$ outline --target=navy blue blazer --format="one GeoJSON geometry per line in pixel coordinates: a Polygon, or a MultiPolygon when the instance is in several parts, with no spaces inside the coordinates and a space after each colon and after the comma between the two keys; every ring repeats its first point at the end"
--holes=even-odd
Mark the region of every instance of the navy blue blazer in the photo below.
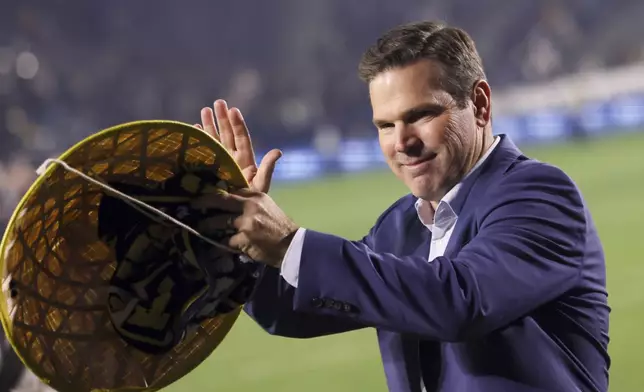
{"type": "Polygon", "coordinates": [[[416,198],[410,195],[401,198],[382,214],[368,234],[361,241],[350,241],[333,235],[306,230],[297,290],[290,286],[279,276],[279,270],[266,267],[252,300],[245,306],[246,312],[269,333],[292,338],[310,338],[370,327],[376,328],[389,390],[393,392],[420,392],[422,379],[428,392],[607,391],[610,360],[607,350],[608,342],[609,308],[607,301],[604,253],[593,222],[578,189],[570,178],[558,168],[527,157],[503,134],[500,143],[483,165],[467,178],[451,206],[459,218],[444,255],[428,262],[430,232],[420,223],[414,205],[416,198]]]}

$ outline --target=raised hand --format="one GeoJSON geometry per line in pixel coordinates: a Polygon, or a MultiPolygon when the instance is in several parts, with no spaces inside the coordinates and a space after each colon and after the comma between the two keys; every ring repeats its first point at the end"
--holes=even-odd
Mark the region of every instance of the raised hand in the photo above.
{"type": "Polygon", "coordinates": [[[205,131],[220,141],[233,157],[241,169],[244,176],[254,191],[268,193],[276,163],[283,153],[275,148],[265,155],[258,167],[257,165],[249,131],[241,113],[237,108],[229,108],[224,100],[217,100],[214,104],[214,114],[213,109],[206,107],[201,110],[201,118],[202,124],[195,124],[195,126],[205,131]]]}
{"type": "Polygon", "coordinates": [[[213,216],[205,218],[198,229],[207,235],[212,230],[217,230],[223,227],[238,231],[228,241],[229,246],[238,250],[255,260],[277,268],[281,265],[283,258],[298,227],[268,195],[272,177],[277,160],[281,157],[282,151],[275,149],[270,151],[257,166],[249,132],[241,112],[236,108],[229,108],[224,100],[216,100],[213,109],[206,107],[201,110],[201,124],[194,125],[216,138],[228,150],[242,170],[243,174],[250,185],[250,190],[242,189],[229,194],[218,195],[211,194],[193,202],[201,208],[216,208],[219,212],[213,216]],[[229,212],[222,215],[221,210],[229,212]]]}

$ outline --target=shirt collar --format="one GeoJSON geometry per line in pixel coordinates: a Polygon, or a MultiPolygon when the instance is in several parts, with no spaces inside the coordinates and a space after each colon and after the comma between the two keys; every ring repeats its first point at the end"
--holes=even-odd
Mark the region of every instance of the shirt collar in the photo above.
{"type": "Polygon", "coordinates": [[[415,206],[420,221],[431,230],[448,226],[456,220],[457,216],[450,204],[453,201],[462,185],[463,181],[478,169],[489,157],[501,140],[500,136],[496,136],[493,143],[483,156],[479,159],[471,170],[465,175],[461,181],[448,191],[440,201],[435,212],[429,202],[422,199],[417,199],[415,206]]]}

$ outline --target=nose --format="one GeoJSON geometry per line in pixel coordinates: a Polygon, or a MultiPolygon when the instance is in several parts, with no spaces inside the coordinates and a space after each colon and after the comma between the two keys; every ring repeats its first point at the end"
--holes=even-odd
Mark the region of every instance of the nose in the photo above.
{"type": "Polygon", "coordinates": [[[395,146],[396,152],[408,154],[422,144],[421,140],[418,137],[412,126],[405,124],[401,124],[396,127],[395,134],[396,141],[395,142],[395,146]]]}

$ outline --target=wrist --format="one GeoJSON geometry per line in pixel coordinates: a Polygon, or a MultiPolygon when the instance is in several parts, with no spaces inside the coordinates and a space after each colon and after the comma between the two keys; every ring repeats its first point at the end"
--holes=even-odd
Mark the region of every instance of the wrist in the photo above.
{"type": "Polygon", "coordinates": [[[293,225],[288,229],[287,233],[280,242],[278,247],[278,251],[276,255],[276,260],[274,260],[274,265],[276,268],[280,268],[291,244],[296,234],[300,227],[293,225]]]}

